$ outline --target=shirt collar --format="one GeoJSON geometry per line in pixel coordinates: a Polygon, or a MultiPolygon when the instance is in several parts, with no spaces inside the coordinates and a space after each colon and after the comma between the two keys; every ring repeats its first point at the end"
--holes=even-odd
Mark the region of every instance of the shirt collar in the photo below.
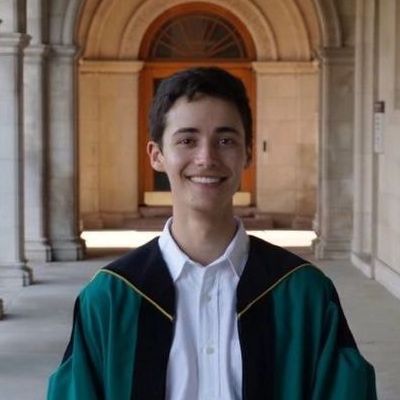
{"type": "MultiPolygon", "coordinates": [[[[249,238],[240,219],[236,218],[237,224],[237,230],[235,236],[229,244],[225,251],[221,256],[206,267],[207,268],[227,260],[234,273],[239,277],[240,277],[244,269],[247,260],[249,248],[249,238]]],[[[174,282],[179,278],[186,263],[197,264],[187,256],[180,248],[171,235],[170,228],[172,221],[172,216],[166,223],[158,241],[161,252],[174,282]]]]}
{"type": "Polygon", "coordinates": [[[161,252],[174,282],[177,280],[181,273],[186,262],[190,262],[190,259],[179,247],[172,236],[170,231],[170,227],[172,222],[172,217],[167,220],[167,221],[161,234],[158,241],[161,252]]]}

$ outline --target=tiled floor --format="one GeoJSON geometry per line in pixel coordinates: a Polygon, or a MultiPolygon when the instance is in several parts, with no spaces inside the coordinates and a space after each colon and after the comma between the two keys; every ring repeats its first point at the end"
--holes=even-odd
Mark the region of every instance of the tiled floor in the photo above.
{"type": "MultiPolygon", "coordinates": [[[[44,400],[48,375],[59,363],[70,333],[73,301],[79,290],[98,268],[105,264],[109,259],[104,257],[75,263],[54,263],[34,266],[35,284],[25,288],[4,290],[0,288],[0,296],[5,300],[6,316],[0,323],[0,400],[44,400]]],[[[379,400],[400,400],[400,301],[396,299],[377,283],[364,277],[347,262],[324,262],[319,265],[335,282],[351,327],[363,354],[376,368],[379,396],[379,400]]]]}

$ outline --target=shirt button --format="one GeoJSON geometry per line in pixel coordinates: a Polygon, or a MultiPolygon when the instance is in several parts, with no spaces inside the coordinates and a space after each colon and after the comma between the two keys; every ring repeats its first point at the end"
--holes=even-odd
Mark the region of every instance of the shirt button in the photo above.
{"type": "Polygon", "coordinates": [[[210,302],[212,298],[209,294],[206,294],[204,297],[204,298],[206,302],[210,302]]]}
{"type": "Polygon", "coordinates": [[[214,353],[214,347],[210,346],[207,346],[206,349],[206,354],[210,355],[214,353]]]}

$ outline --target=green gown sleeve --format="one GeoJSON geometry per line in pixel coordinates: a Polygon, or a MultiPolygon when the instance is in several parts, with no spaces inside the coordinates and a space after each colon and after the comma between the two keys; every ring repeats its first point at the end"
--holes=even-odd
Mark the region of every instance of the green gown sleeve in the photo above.
{"type": "Polygon", "coordinates": [[[272,295],[272,311],[275,316],[275,336],[274,380],[275,386],[274,399],[278,400],[376,400],[374,368],[363,358],[357,347],[345,317],[334,284],[320,270],[310,265],[301,269],[277,286],[272,295]]]}
{"type": "Polygon", "coordinates": [[[85,316],[82,316],[80,297],[75,302],[73,328],[70,341],[61,364],[55,372],[50,378],[48,392],[48,400],[73,400],[81,398],[87,400],[103,399],[100,380],[101,378],[101,364],[99,360],[95,355],[97,351],[95,350],[97,343],[92,343],[90,346],[87,340],[91,340],[91,332],[93,328],[87,325],[84,321],[85,316]]]}
{"type": "Polygon", "coordinates": [[[50,377],[47,396],[47,400],[129,400],[131,395],[133,370],[137,332],[137,321],[140,297],[123,282],[106,273],[100,273],[95,278],[81,293],[75,303],[73,328],[70,341],[61,364],[50,377]]]}
{"type": "Polygon", "coordinates": [[[349,329],[345,318],[335,289],[329,280],[330,300],[326,306],[320,348],[315,371],[312,395],[312,400],[376,400],[375,376],[373,367],[364,359],[358,350],[349,329]]]}

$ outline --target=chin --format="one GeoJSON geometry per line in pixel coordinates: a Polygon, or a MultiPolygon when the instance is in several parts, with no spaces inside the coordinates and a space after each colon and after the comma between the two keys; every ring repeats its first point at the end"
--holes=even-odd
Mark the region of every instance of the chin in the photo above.
{"type": "Polygon", "coordinates": [[[190,205],[191,209],[200,212],[207,214],[212,214],[217,216],[222,214],[226,211],[232,209],[232,198],[229,198],[229,200],[225,200],[220,198],[212,199],[204,199],[202,202],[200,198],[195,198],[190,205]]]}

